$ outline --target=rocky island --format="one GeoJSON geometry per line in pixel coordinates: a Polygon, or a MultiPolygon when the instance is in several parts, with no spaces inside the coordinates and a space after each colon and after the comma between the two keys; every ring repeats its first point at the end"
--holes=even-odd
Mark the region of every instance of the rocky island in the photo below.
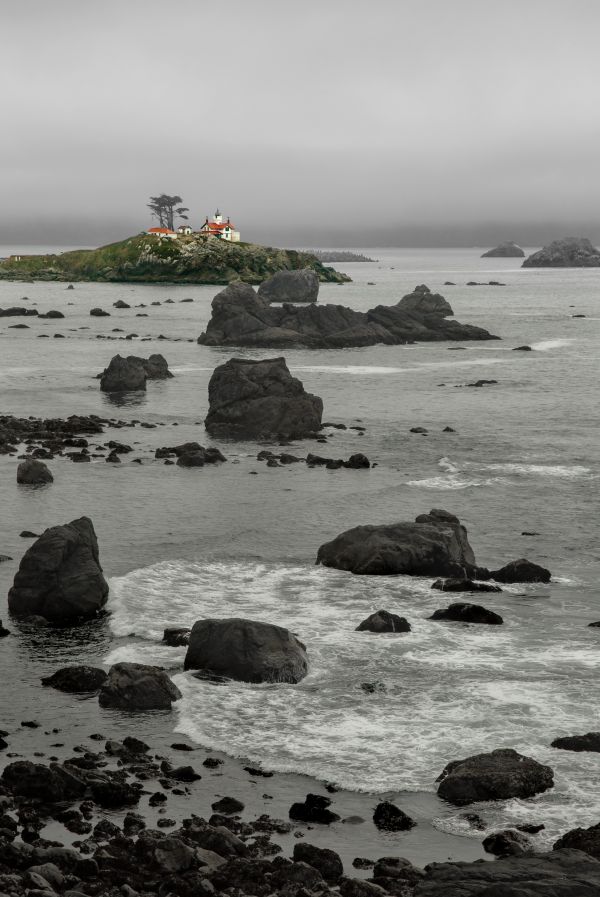
{"type": "Polygon", "coordinates": [[[510,258],[525,258],[525,251],[513,241],[504,241],[494,248],[482,254],[481,258],[493,258],[497,257],[510,258]]]}
{"type": "Polygon", "coordinates": [[[242,242],[231,243],[217,239],[206,239],[199,234],[182,235],[177,240],[159,239],[152,235],[142,234],[97,249],[72,251],[53,255],[26,256],[10,258],[0,263],[0,279],[8,280],[83,281],[146,283],[226,284],[241,279],[248,283],[259,284],[278,272],[308,268],[315,272],[321,282],[343,283],[351,280],[348,276],[326,266],[311,253],[273,248],[242,242]]]}
{"type": "Polygon", "coordinates": [[[530,256],[523,262],[522,267],[600,267],[600,251],[592,245],[589,239],[580,237],[567,237],[552,242],[530,256]]]}
{"type": "Polygon", "coordinates": [[[378,344],[398,345],[419,341],[466,340],[489,340],[498,338],[482,328],[449,320],[453,313],[452,308],[442,295],[432,293],[426,285],[420,285],[393,306],[379,306],[366,312],[359,312],[340,305],[306,305],[301,307],[289,304],[272,306],[253,290],[249,284],[240,282],[232,284],[215,296],[212,303],[212,315],[206,330],[198,339],[198,343],[211,346],[235,346],[270,347],[297,346],[309,348],[336,348],[366,346],[378,344]]]}

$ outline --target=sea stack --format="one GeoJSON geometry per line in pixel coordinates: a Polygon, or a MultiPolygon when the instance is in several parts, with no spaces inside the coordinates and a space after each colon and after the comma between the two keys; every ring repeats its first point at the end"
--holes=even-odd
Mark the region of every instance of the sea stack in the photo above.
{"type": "Polygon", "coordinates": [[[513,241],[506,241],[501,243],[497,246],[482,254],[481,258],[525,258],[525,251],[513,241]]]}
{"type": "Polygon", "coordinates": [[[522,267],[600,267],[600,251],[592,245],[589,239],[580,237],[567,237],[552,242],[528,257],[523,263],[522,267]]]}

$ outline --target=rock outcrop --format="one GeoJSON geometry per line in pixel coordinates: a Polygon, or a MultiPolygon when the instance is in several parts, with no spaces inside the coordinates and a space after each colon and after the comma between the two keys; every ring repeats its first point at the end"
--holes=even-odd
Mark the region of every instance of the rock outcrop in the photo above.
{"type": "Polygon", "coordinates": [[[123,357],[117,354],[111,360],[108,366],[100,376],[100,387],[103,392],[113,393],[146,390],[147,372],[140,358],[133,356],[123,357]]]}
{"type": "Polygon", "coordinates": [[[205,421],[206,430],[213,436],[237,439],[252,439],[275,438],[294,439],[312,436],[321,428],[323,404],[319,397],[305,392],[301,381],[291,376],[284,358],[276,358],[257,361],[233,358],[213,371],[209,384],[209,411],[205,421]]]}
{"type": "Polygon", "coordinates": [[[494,248],[482,254],[481,258],[493,258],[497,257],[510,258],[525,258],[525,251],[513,241],[504,241],[494,248]]]}
{"type": "Polygon", "coordinates": [[[565,736],[558,738],[551,742],[551,747],[566,750],[577,752],[582,752],[587,751],[600,753],[600,732],[590,732],[583,735],[565,736]]]}
{"type": "Polygon", "coordinates": [[[437,610],[428,618],[435,621],[447,621],[478,624],[499,625],[503,625],[503,620],[501,616],[479,605],[468,603],[454,603],[443,609],[437,610]]]}
{"type": "Polygon", "coordinates": [[[459,519],[446,511],[433,509],[429,514],[419,515],[414,523],[404,522],[391,524],[359,526],[344,532],[319,548],[316,563],[364,575],[393,575],[397,574],[455,576],[476,575],[487,572],[477,568],[473,551],[469,544],[465,527],[461,525],[459,519]]]}
{"type": "Polygon", "coordinates": [[[357,626],[355,631],[367,631],[375,633],[399,633],[411,631],[411,626],[405,618],[389,612],[385,610],[378,610],[364,620],[357,626]]]}
{"type": "Polygon", "coordinates": [[[247,682],[284,682],[295,683],[303,679],[309,669],[305,646],[287,629],[270,624],[237,618],[201,620],[195,623],[192,629],[183,668],[198,670],[214,675],[247,682]]]}
{"type": "Polygon", "coordinates": [[[173,702],[181,698],[181,693],[162,668],[149,665],[123,662],[115,664],[110,668],[107,679],[100,690],[99,702],[102,707],[126,710],[170,710],[173,702]]]}
{"type": "Polygon", "coordinates": [[[23,557],[8,596],[9,609],[14,614],[20,616],[36,615],[52,621],[66,622],[95,616],[105,605],[108,595],[108,587],[99,562],[98,544],[92,521],[85,516],[66,524],[49,528],[32,544],[23,557]]]}
{"type": "Polygon", "coordinates": [[[85,693],[98,691],[108,678],[106,672],[100,668],[88,666],[68,666],[60,669],[50,676],[42,678],[42,685],[68,693],[85,693]]]}
{"type": "Polygon", "coordinates": [[[600,252],[587,238],[575,237],[567,237],[552,242],[528,257],[523,263],[522,267],[600,267],[600,252]]]}
{"type": "Polygon", "coordinates": [[[438,778],[438,796],[457,806],[462,806],[481,801],[532,797],[553,787],[553,773],[552,769],[511,749],[500,749],[488,753],[476,755],[449,763],[438,778]]]}
{"type": "Polygon", "coordinates": [[[142,364],[146,373],[146,377],[150,380],[157,379],[168,379],[173,377],[173,373],[169,370],[167,362],[163,355],[159,353],[151,354],[148,359],[140,358],[142,364]]]}
{"type": "Polygon", "coordinates": [[[497,338],[481,328],[470,325],[463,325],[449,318],[453,310],[443,297],[424,292],[429,288],[422,286],[393,306],[379,306],[366,312],[358,312],[340,305],[318,304],[272,306],[246,283],[233,283],[213,298],[212,315],[206,330],[198,339],[198,343],[213,346],[281,347],[292,346],[311,348],[336,348],[373,345],[380,343],[394,345],[422,341],[459,340],[488,340],[497,338]]]}
{"type": "Polygon", "coordinates": [[[262,283],[258,289],[258,295],[268,302],[317,302],[319,287],[319,278],[315,271],[309,268],[297,270],[286,270],[277,272],[270,278],[262,283]]]}
{"type": "Polygon", "coordinates": [[[19,464],[17,470],[17,483],[24,485],[40,485],[54,482],[54,477],[45,463],[39,460],[32,458],[28,458],[19,464]]]}
{"type": "Polygon", "coordinates": [[[549,582],[551,578],[551,574],[549,570],[525,559],[521,559],[509,563],[500,569],[491,572],[491,577],[499,582],[508,583],[545,583],[549,582]]]}
{"type": "Polygon", "coordinates": [[[553,846],[553,850],[560,850],[566,848],[584,852],[597,860],[600,860],[600,823],[586,829],[580,828],[576,828],[569,831],[556,841],[553,846]]]}

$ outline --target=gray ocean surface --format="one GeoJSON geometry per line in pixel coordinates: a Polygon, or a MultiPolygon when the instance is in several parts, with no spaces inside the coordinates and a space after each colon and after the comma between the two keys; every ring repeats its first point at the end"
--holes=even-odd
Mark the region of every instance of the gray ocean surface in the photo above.
{"type": "MultiPolygon", "coordinates": [[[[26,319],[29,330],[8,329],[25,319],[5,318],[0,323],[0,413],[26,416],[98,415],[160,424],[154,429],[112,429],[91,444],[116,439],[134,446],[121,465],[49,461],[56,482],[41,489],[16,487],[16,458],[0,456],[0,550],[15,559],[0,566],[0,615],[16,635],[0,643],[0,725],[8,728],[34,716],[43,723],[89,731],[110,725],[111,712],[99,710],[95,699],[78,699],[41,687],[38,680],[63,663],[109,663],[126,659],[167,665],[184,695],[172,714],[128,720],[131,734],[184,733],[199,744],[285,772],[305,773],[357,792],[435,792],[435,779],[449,760],[500,747],[512,747],[554,767],[556,788],[532,801],[508,801],[485,808],[486,821],[495,826],[544,821],[543,844],[576,825],[588,826],[599,821],[598,755],[555,751],[549,744],[557,736],[598,730],[600,631],[586,625],[600,618],[600,550],[598,545],[600,270],[527,270],[513,259],[480,259],[481,250],[365,250],[377,263],[336,265],[353,276],[350,285],[322,285],[319,300],[362,309],[392,303],[422,282],[447,296],[459,321],[479,325],[502,337],[502,342],[446,343],[284,353],[291,371],[324,400],[324,420],[365,426],[367,432],[332,430],[328,446],[301,442],[289,451],[343,457],[360,450],[378,465],[369,471],[309,469],[300,464],[271,470],[256,461],[257,444],[216,442],[230,461],[218,467],[186,470],[153,460],[154,448],[193,440],[209,444],[202,422],[207,410],[207,384],[213,368],[233,355],[259,359],[279,352],[209,348],[195,344],[209,318],[215,287],[74,284],[0,282],[0,307],[22,303],[65,312],[65,320],[26,319]],[[444,625],[426,619],[454,597],[430,590],[431,580],[405,577],[362,578],[313,565],[319,545],[352,525],[411,519],[433,507],[451,510],[467,526],[478,563],[494,568],[522,556],[552,569],[550,585],[507,586],[501,594],[481,596],[481,602],[504,617],[503,627],[444,625]],[[5,597],[27,543],[18,533],[65,522],[85,513],[93,519],[110,587],[109,617],[73,633],[29,630],[8,619],[5,597]],[[298,686],[202,683],[181,672],[184,651],[159,644],[165,625],[186,625],[207,616],[244,616],[288,626],[308,645],[311,673],[298,686]],[[147,355],[158,350],[166,356],[175,379],[149,384],[146,394],[119,405],[100,392],[96,376],[117,352],[147,355]],[[354,632],[364,616],[381,607],[407,617],[414,631],[399,637],[354,632]],[[125,343],[96,339],[117,327],[140,337],[125,343]],[[361,682],[383,682],[386,690],[366,695],[361,682]],[[506,286],[466,286],[467,280],[501,280],[506,286]],[[112,317],[90,318],[94,305],[110,310],[112,317]],[[477,379],[497,379],[497,385],[468,389],[477,379]],[[130,311],[111,308],[119,298],[133,305],[130,311]],[[414,425],[428,428],[427,437],[408,432],[414,425]],[[37,339],[59,331],[66,339],[37,339]],[[526,343],[533,352],[511,351],[526,343]]],[[[454,808],[438,803],[434,823],[441,830],[481,839],[454,808]]]]}

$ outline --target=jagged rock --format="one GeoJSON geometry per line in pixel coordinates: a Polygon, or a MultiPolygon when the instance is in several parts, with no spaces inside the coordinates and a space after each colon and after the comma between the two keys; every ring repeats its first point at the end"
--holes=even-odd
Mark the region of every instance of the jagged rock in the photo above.
{"type": "Polygon", "coordinates": [[[319,279],[317,274],[309,268],[304,269],[281,271],[277,272],[270,278],[262,283],[258,289],[258,296],[269,302],[317,302],[319,287],[319,279]]]}
{"type": "Polygon", "coordinates": [[[583,852],[600,861],[600,823],[586,829],[580,828],[576,828],[569,831],[559,838],[553,845],[553,850],[560,850],[564,848],[571,849],[583,852]]]}
{"type": "Polygon", "coordinates": [[[479,605],[467,603],[453,603],[448,608],[436,610],[428,619],[438,621],[453,621],[467,623],[495,625],[500,625],[504,622],[501,616],[479,605]]]}
{"type": "Polygon", "coordinates": [[[54,481],[54,477],[45,463],[39,460],[28,458],[19,464],[17,470],[17,483],[25,485],[38,485],[51,483],[54,481]]]}
{"type": "MultiPolygon", "coordinates": [[[[200,344],[275,348],[289,346],[313,348],[336,348],[374,345],[379,343],[397,345],[416,341],[455,340],[488,340],[497,338],[481,328],[462,324],[448,318],[452,311],[447,302],[443,307],[445,313],[425,313],[402,306],[402,301],[396,306],[379,306],[366,312],[360,312],[338,305],[292,305],[272,306],[247,284],[238,282],[232,284],[213,298],[212,313],[206,332],[197,339],[200,344]]],[[[441,311],[442,305],[436,299],[436,304],[441,311]]]]}
{"type": "Polygon", "coordinates": [[[459,578],[449,578],[447,579],[438,579],[432,584],[431,588],[443,591],[454,592],[479,592],[498,593],[503,591],[499,586],[487,583],[477,582],[469,579],[459,578]]]}
{"type": "Polygon", "coordinates": [[[482,843],[485,851],[499,857],[514,856],[522,856],[532,852],[533,846],[531,840],[526,835],[514,830],[502,830],[504,831],[495,832],[485,838],[482,843]]]}
{"type": "Polygon", "coordinates": [[[528,257],[523,263],[522,267],[600,267],[600,251],[594,247],[587,238],[577,237],[567,237],[552,242],[528,257]]]}
{"type": "Polygon", "coordinates": [[[524,258],[525,254],[524,250],[512,241],[504,241],[494,248],[482,254],[481,258],[492,258],[496,257],[515,258],[524,258]]]}
{"type": "Polygon", "coordinates": [[[323,404],[321,398],[305,392],[301,382],[290,374],[284,358],[277,358],[258,361],[234,358],[214,370],[209,383],[209,411],[205,421],[206,430],[214,436],[241,439],[281,438],[286,439],[303,438],[312,435],[321,428],[323,404]]]}
{"type": "Polygon", "coordinates": [[[165,644],[172,647],[180,647],[189,645],[191,630],[187,628],[181,628],[173,627],[164,629],[162,642],[165,644]]]}
{"type": "Polygon", "coordinates": [[[35,615],[49,620],[62,621],[93,617],[105,605],[108,595],[108,587],[99,562],[98,545],[93,525],[89,518],[83,517],[66,524],[49,528],[32,544],[23,557],[8,596],[9,609],[13,614],[21,616],[35,615]]]}
{"type": "Polygon", "coordinates": [[[453,311],[447,300],[440,294],[431,292],[429,288],[425,285],[417,285],[413,292],[406,295],[398,302],[396,307],[409,312],[418,314],[420,316],[439,315],[444,318],[449,316],[453,316],[453,311]]]}
{"type": "Polygon", "coordinates": [[[333,540],[320,546],[317,556],[317,563],[363,575],[391,575],[395,574],[452,576],[481,575],[486,572],[476,567],[474,553],[468,541],[466,529],[455,516],[446,511],[434,509],[428,514],[419,515],[414,523],[407,522],[379,525],[358,526],[342,533],[333,540]]]}
{"type": "Polygon", "coordinates": [[[393,856],[391,857],[383,857],[377,860],[373,868],[373,882],[391,893],[395,893],[394,883],[400,884],[404,882],[409,886],[413,886],[424,878],[424,874],[423,870],[415,866],[408,860],[402,857],[393,856]]]}
{"type": "Polygon", "coordinates": [[[330,810],[331,800],[324,795],[307,794],[304,803],[297,802],[292,805],[289,811],[289,815],[291,819],[308,823],[329,824],[340,819],[339,815],[330,810]]]}
{"type": "Polygon", "coordinates": [[[184,664],[185,669],[194,669],[241,681],[252,682],[299,682],[308,672],[308,662],[305,647],[289,630],[275,625],[237,618],[223,619],[209,619],[196,622],[191,631],[189,645],[184,664]]]}
{"type": "Polygon", "coordinates": [[[151,355],[148,359],[140,358],[142,364],[146,373],[147,379],[151,380],[156,379],[168,379],[174,376],[168,367],[168,363],[162,354],[156,353],[151,355]]]}
{"type": "Polygon", "coordinates": [[[578,752],[588,751],[593,752],[600,752],[600,732],[590,732],[583,735],[567,736],[560,737],[556,739],[551,743],[551,747],[566,750],[578,752]]]}
{"type": "Polygon", "coordinates": [[[545,583],[549,582],[551,578],[551,574],[549,570],[525,559],[520,559],[509,563],[500,569],[495,571],[491,571],[491,577],[497,581],[505,583],[517,583],[538,582],[545,583]]]}
{"type": "Polygon", "coordinates": [[[384,831],[405,831],[413,828],[416,824],[406,813],[389,801],[379,802],[374,812],[373,817],[374,824],[377,828],[384,831]]]}
{"type": "Polygon", "coordinates": [[[528,798],[545,791],[554,786],[552,769],[511,749],[500,749],[488,753],[471,756],[463,760],[453,761],[447,765],[436,781],[440,783],[438,787],[438,794],[441,798],[459,806],[485,800],[505,800],[513,798],[528,798]]]}
{"type": "Polygon", "coordinates": [[[104,370],[100,377],[100,389],[105,392],[121,392],[146,390],[146,383],[147,377],[146,370],[140,359],[134,356],[123,357],[118,354],[111,359],[108,367],[104,370]]]}
{"type": "Polygon", "coordinates": [[[100,691],[99,702],[101,706],[127,710],[154,710],[171,709],[171,703],[181,698],[181,693],[164,671],[158,667],[142,664],[124,662],[115,664],[110,668],[108,676],[100,691]]]}
{"type": "Polygon", "coordinates": [[[411,631],[411,627],[406,619],[397,615],[384,610],[379,610],[361,622],[355,631],[368,631],[377,633],[388,632],[398,633],[411,631]]]}
{"type": "Polygon", "coordinates": [[[330,849],[318,847],[314,845],[303,842],[294,844],[293,858],[295,862],[304,862],[316,869],[328,883],[334,884],[339,880],[343,873],[343,864],[338,854],[334,851],[330,849]]]}
{"type": "Polygon", "coordinates": [[[42,684],[67,693],[92,692],[98,691],[107,679],[107,674],[100,668],[88,666],[70,666],[58,670],[50,676],[42,678],[42,684]]]}

